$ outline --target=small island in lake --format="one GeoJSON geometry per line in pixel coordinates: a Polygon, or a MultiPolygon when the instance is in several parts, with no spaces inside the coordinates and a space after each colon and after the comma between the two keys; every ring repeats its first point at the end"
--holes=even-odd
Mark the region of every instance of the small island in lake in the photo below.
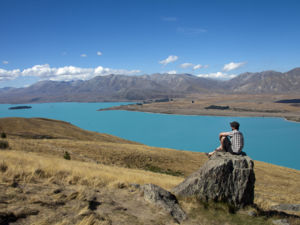
{"type": "Polygon", "coordinates": [[[10,107],[9,110],[13,110],[22,109],[30,109],[33,107],[29,106],[17,106],[13,107],[10,107]]]}

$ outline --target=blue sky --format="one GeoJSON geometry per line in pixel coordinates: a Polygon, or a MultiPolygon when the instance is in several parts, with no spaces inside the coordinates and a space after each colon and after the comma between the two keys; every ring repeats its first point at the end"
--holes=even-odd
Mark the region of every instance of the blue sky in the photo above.
{"type": "Polygon", "coordinates": [[[300,66],[300,1],[294,0],[227,0],[122,0],[111,0],[85,1],[75,0],[71,1],[61,0],[0,0],[0,87],[29,85],[36,81],[45,79],[58,80],[89,79],[98,75],[106,75],[112,73],[133,75],[157,73],[188,73],[206,77],[227,79],[244,72],[256,72],[266,70],[275,70],[283,72],[300,66]]]}

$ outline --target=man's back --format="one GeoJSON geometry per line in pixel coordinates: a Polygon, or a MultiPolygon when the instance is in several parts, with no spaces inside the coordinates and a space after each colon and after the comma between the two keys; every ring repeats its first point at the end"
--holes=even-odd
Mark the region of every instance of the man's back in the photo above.
{"type": "Polygon", "coordinates": [[[234,153],[239,153],[241,152],[243,147],[244,147],[244,138],[242,133],[238,130],[233,130],[227,133],[229,133],[228,137],[229,135],[231,143],[231,148],[234,153]]]}

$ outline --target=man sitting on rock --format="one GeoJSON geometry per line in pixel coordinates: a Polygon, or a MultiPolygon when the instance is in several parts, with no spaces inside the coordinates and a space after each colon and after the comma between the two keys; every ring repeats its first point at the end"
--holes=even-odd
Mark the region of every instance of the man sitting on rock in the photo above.
{"type": "Polygon", "coordinates": [[[206,154],[210,157],[216,152],[219,151],[231,152],[229,153],[237,155],[241,154],[243,146],[244,146],[244,139],[243,135],[239,130],[239,123],[235,121],[234,121],[230,123],[230,124],[232,131],[228,132],[221,132],[219,135],[219,137],[221,145],[212,152],[206,154]],[[229,139],[228,137],[230,137],[230,141],[229,139]]]}

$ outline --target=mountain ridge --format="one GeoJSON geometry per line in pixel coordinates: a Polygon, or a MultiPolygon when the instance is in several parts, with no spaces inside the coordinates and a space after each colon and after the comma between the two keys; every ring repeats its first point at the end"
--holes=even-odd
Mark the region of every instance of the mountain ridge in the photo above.
{"type": "Polygon", "coordinates": [[[185,97],[190,94],[228,93],[255,94],[279,94],[300,93],[300,67],[299,67],[283,73],[271,70],[253,73],[248,72],[240,74],[236,77],[226,81],[223,81],[199,77],[189,74],[158,74],[134,76],[120,75],[113,74],[105,76],[98,76],[86,81],[79,80],[75,81],[40,81],[28,87],[22,88],[4,88],[0,89],[0,103],[24,103],[47,102],[60,102],[77,101],[81,102],[122,101],[137,101],[150,99],[169,98],[185,97]]]}

